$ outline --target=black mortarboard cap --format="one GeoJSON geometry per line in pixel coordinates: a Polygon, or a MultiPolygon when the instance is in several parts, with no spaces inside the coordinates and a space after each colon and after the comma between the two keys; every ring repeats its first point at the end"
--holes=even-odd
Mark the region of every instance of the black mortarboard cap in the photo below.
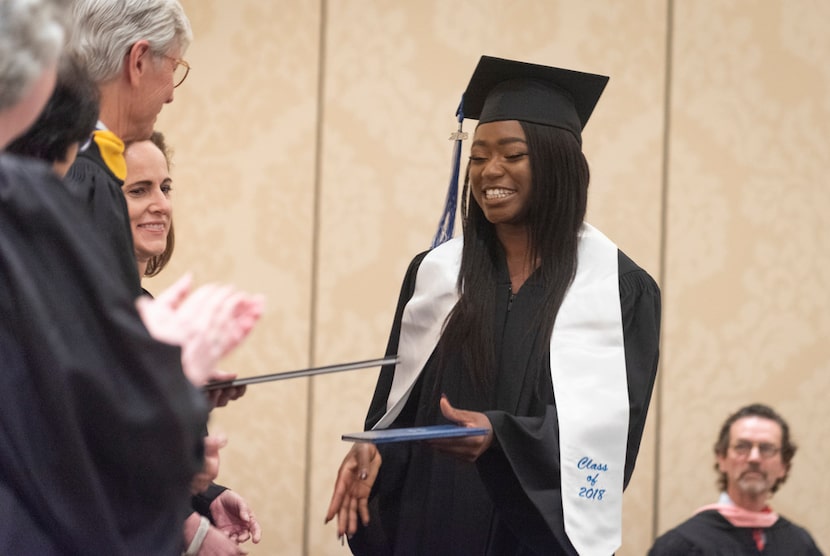
{"type": "Polygon", "coordinates": [[[461,142],[467,135],[461,131],[464,118],[475,119],[482,123],[506,120],[516,120],[555,127],[570,131],[581,146],[581,133],[610,78],[606,76],[482,55],[463,96],[457,113],[459,130],[450,137],[454,141],[453,166],[443,214],[431,246],[435,247],[451,238],[453,234],[458,192],[458,181],[460,164],[461,142]]]}
{"type": "Polygon", "coordinates": [[[505,120],[517,120],[556,127],[570,131],[581,144],[581,132],[588,120],[608,81],[606,76],[482,55],[463,96],[462,110],[465,118],[475,119],[482,123],[505,120]]]}

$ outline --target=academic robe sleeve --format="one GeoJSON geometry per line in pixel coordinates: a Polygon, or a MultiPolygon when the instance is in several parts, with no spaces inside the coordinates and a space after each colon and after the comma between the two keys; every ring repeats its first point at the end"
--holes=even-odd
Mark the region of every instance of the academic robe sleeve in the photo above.
{"type": "MultiPolygon", "coordinates": [[[[386,355],[397,355],[400,336],[402,316],[407,303],[414,293],[418,268],[428,251],[419,254],[413,259],[408,268],[403,281],[386,350],[386,355]]],[[[387,400],[391,389],[395,371],[395,364],[382,366],[365,423],[365,430],[369,430],[385,415],[387,400]]],[[[407,412],[406,407],[396,421],[396,426],[407,426],[407,412]]]]}
{"type": "Polygon", "coordinates": [[[193,510],[201,515],[210,519],[211,523],[216,524],[210,509],[210,506],[216,498],[218,498],[228,487],[214,483],[211,483],[205,491],[192,496],[191,503],[193,510]]]}
{"type": "Polygon", "coordinates": [[[173,554],[181,550],[181,524],[189,508],[189,482],[203,464],[202,432],[208,415],[204,395],[189,383],[182,372],[180,348],[153,340],[140,319],[132,295],[112,273],[112,258],[77,202],[46,166],[0,156],[0,359],[4,368],[0,376],[0,453],[0,491],[14,494],[4,501],[4,522],[0,530],[0,553],[13,553],[16,523],[37,525],[23,528],[39,538],[26,539],[32,548],[54,542],[62,554],[173,554]]]}

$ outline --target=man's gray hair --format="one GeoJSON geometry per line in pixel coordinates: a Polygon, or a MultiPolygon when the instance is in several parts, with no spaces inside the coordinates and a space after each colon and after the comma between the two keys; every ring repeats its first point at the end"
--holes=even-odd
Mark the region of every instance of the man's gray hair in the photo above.
{"type": "Polygon", "coordinates": [[[164,55],[177,45],[184,53],[193,38],[189,20],[178,0],[74,0],[71,10],[71,29],[68,46],[70,53],[84,64],[92,80],[99,83],[110,80],[122,70],[125,56],[131,47],[140,40],[148,40],[152,54],[164,55]]]}
{"type": "Polygon", "coordinates": [[[52,0],[0,0],[0,111],[18,103],[27,91],[42,74],[45,69],[56,62],[63,46],[65,29],[61,22],[63,2],[52,0]]]}

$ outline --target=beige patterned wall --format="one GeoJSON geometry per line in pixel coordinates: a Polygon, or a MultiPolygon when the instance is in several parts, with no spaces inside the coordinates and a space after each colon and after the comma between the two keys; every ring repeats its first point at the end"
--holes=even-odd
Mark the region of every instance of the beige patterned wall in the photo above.
{"type": "Polygon", "coordinates": [[[673,42],[666,270],[664,286],[665,316],[659,488],[660,530],[670,527],[699,506],[712,501],[716,494],[711,449],[721,421],[740,405],[757,400],[773,405],[788,419],[801,450],[795,457],[791,478],[774,499],[774,506],[783,514],[811,529],[824,551],[830,550],[830,481],[828,477],[830,398],[830,259],[830,221],[824,214],[830,204],[830,66],[829,3],[822,1],[790,1],[676,2],[673,42]]]}
{"type": "MultiPolygon", "coordinates": [[[[454,110],[475,63],[483,53],[609,74],[611,81],[583,136],[592,171],[589,218],[662,283],[664,294],[664,330],[660,396],[653,405],[635,476],[626,495],[623,556],[644,554],[654,537],[715,497],[709,445],[725,413],[756,398],[772,403],[789,418],[801,447],[792,477],[775,501],[782,512],[811,529],[824,549],[830,549],[827,466],[830,371],[827,239],[830,225],[821,215],[830,195],[824,171],[830,156],[828,6],[823,0],[734,1],[578,0],[383,1],[379,0],[184,0],[196,37],[186,57],[194,69],[158,122],[176,149],[175,185],[177,252],[170,269],[145,285],[158,291],[187,269],[200,281],[230,281],[268,296],[268,309],[256,332],[225,365],[245,376],[382,355],[401,279],[411,257],[428,245],[440,212],[448,177],[454,110]]],[[[322,525],[335,474],[346,447],[339,434],[361,428],[377,371],[367,370],[253,386],[243,399],[215,412],[210,429],[228,434],[220,480],[248,498],[264,528],[263,541],[250,554],[323,556],[349,553],[336,541],[334,525],[322,525]]]]}

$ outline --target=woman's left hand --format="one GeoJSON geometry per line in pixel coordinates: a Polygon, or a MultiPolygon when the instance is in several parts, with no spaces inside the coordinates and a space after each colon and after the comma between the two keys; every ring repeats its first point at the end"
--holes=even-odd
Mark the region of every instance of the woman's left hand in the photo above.
{"type": "Polygon", "coordinates": [[[492,426],[488,418],[484,413],[457,409],[452,406],[446,396],[442,395],[440,402],[441,411],[445,418],[460,426],[476,428],[487,428],[487,433],[483,435],[474,435],[465,437],[431,440],[427,442],[434,449],[466,461],[473,462],[491,446],[493,437],[492,426]]]}

